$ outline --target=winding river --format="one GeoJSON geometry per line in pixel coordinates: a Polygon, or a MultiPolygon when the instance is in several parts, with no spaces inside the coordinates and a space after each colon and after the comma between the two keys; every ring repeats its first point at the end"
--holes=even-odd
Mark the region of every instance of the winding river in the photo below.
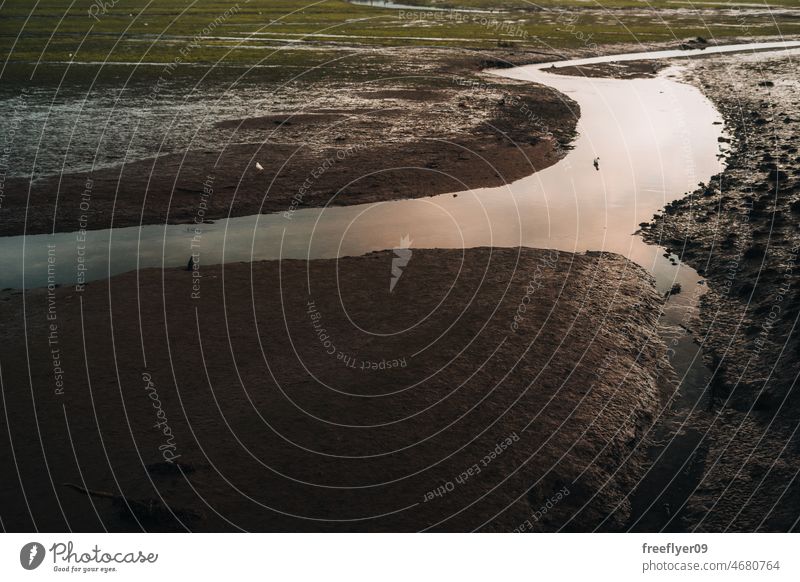
{"type": "MultiPolygon", "coordinates": [[[[501,187],[475,189],[432,197],[351,206],[304,209],[294,212],[290,220],[279,213],[233,218],[203,225],[199,248],[201,265],[283,258],[306,259],[356,255],[399,246],[402,238],[409,236],[413,247],[456,248],[486,246],[553,248],[573,252],[599,250],[623,254],[653,273],[662,292],[677,282],[689,289],[698,281],[697,274],[633,234],[639,224],[722,169],[720,138],[724,131],[720,114],[696,87],[679,82],[680,64],[666,69],[657,78],[625,80],[563,76],[549,73],[545,69],[575,64],[688,56],[701,51],[664,51],[550,63],[493,71],[494,74],[546,84],[576,100],[580,106],[579,137],[564,159],[547,169],[501,187]],[[599,170],[592,164],[599,157],[599,170]]],[[[58,248],[58,261],[49,276],[61,285],[75,282],[78,245],[82,245],[87,282],[138,268],[184,266],[191,251],[194,227],[161,224],[87,232],[86,243],[79,243],[76,233],[9,237],[0,239],[0,257],[5,268],[0,273],[0,288],[34,288],[48,283],[48,244],[58,248]]],[[[799,46],[800,42],[720,47],[703,53],[799,46]]]]}
{"type": "MultiPolygon", "coordinates": [[[[411,238],[413,247],[459,248],[485,246],[553,248],[568,252],[604,251],[622,254],[652,273],[661,293],[680,283],[683,292],[668,298],[661,320],[662,337],[674,350],[671,361],[681,381],[679,393],[663,395],[687,411],[699,405],[709,376],[692,335],[686,330],[705,287],[697,272],[635,235],[638,225],[724,168],[724,124],[719,112],[696,87],[680,82],[683,64],[672,65],[654,78],[626,80],[564,76],[547,72],[552,67],[631,60],[673,58],[724,52],[800,47],[800,42],[712,47],[703,51],[667,51],[591,58],[490,71],[496,75],[544,84],[572,98],[580,105],[579,136],[564,159],[547,169],[501,187],[474,189],[432,197],[351,206],[296,210],[290,220],[278,213],[227,219],[203,225],[199,243],[200,265],[285,258],[308,259],[357,255],[399,246],[402,239],[411,238]]],[[[37,288],[52,282],[67,284],[75,282],[79,244],[86,268],[86,281],[102,279],[137,268],[184,266],[193,250],[194,227],[179,225],[152,225],[87,232],[85,243],[74,233],[0,238],[0,288],[37,288]],[[48,274],[48,256],[57,248],[58,258],[48,274]]],[[[660,529],[659,504],[676,503],[689,484],[679,481],[663,491],[642,487],[634,494],[632,528],[660,529]]],[[[692,435],[670,438],[671,452],[653,451],[655,472],[676,476],[692,456],[692,435]]]]}
{"type": "MultiPolygon", "coordinates": [[[[546,72],[547,68],[593,63],[692,56],[698,54],[800,46],[797,42],[719,47],[698,51],[668,51],[608,56],[498,70],[492,74],[546,84],[580,103],[579,137],[564,159],[547,169],[502,187],[475,189],[432,197],[343,207],[297,210],[289,220],[279,213],[227,219],[203,225],[199,248],[201,264],[285,258],[306,259],[356,255],[398,246],[402,238],[411,237],[413,247],[456,248],[486,246],[553,248],[573,252],[599,250],[623,254],[652,272],[662,293],[679,282],[686,291],[698,282],[697,274],[633,234],[642,222],[722,169],[722,117],[698,89],[678,81],[680,65],[669,67],[655,78],[626,80],[564,76],[546,72]]],[[[48,251],[54,244],[59,256],[49,278],[64,285],[76,281],[78,246],[82,247],[87,281],[101,279],[136,268],[185,266],[196,231],[184,225],[151,225],[89,232],[85,244],[73,233],[0,238],[0,256],[5,267],[0,274],[0,288],[34,288],[48,283],[48,251]]]]}

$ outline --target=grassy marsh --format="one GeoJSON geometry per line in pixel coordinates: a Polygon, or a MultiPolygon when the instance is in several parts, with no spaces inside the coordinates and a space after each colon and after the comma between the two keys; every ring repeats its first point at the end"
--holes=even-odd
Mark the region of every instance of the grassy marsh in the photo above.
{"type": "Polygon", "coordinates": [[[688,4],[665,1],[643,3],[631,0],[604,0],[596,3],[543,1],[534,4],[520,0],[460,0],[456,2],[408,0],[409,4],[440,7],[499,8],[506,12],[490,14],[471,14],[451,12],[426,13],[351,4],[342,0],[252,0],[233,3],[216,0],[122,0],[101,2],[54,0],[34,4],[23,0],[6,0],[0,10],[0,48],[5,56],[2,76],[54,77],[68,63],[174,63],[202,65],[256,66],[279,69],[324,67],[330,60],[367,49],[398,46],[425,46],[479,49],[508,48],[530,50],[593,49],[602,44],[665,42],[695,36],[716,39],[800,34],[800,10],[788,10],[795,2],[788,0],[770,2],[771,10],[753,8],[753,3],[743,5],[709,2],[688,4]]]}

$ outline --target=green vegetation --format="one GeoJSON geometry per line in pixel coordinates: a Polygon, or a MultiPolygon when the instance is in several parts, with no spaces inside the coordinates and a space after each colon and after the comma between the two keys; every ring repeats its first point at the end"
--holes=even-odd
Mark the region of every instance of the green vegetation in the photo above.
{"type": "Polygon", "coordinates": [[[610,9],[627,8],[650,9],[707,8],[727,8],[736,9],[737,7],[752,8],[757,5],[767,8],[785,6],[797,6],[796,0],[713,0],[561,0],[401,0],[395,0],[399,3],[424,7],[484,9],[488,6],[494,9],[509,10],[536,10],[540,8],[555,8],[610,9]]]}
{"type": "MultiPolygon", "coordinates": [[[[307,69],[356,52],[366,47],[427,46],[486,49],[500,46],[547,50],[628,42],[658,42],[697,36],[712,38],[800,34],[800,10],[787,14],[769,14],[729,5],[721,12],[719,2],[697,2],[618,0],[585,1],[465,0],[400,0],[404,3],[436,7],[503,8],[509,12],[482,15],[448,12],[432,15],[348,3],[342,0],[160,0],[43,0],[35,4],[27,0],[5,0],[0,7],[0,48],[6,62],[3,77],[36,70],[36,75],[51,74],[67,62],[144,63],[184,63],[307,69]],[[555,9],[572,7],[566,12],[555,9]]],[[[796,5],[797,0],[774,0],[770,5],[796,5]]]]}

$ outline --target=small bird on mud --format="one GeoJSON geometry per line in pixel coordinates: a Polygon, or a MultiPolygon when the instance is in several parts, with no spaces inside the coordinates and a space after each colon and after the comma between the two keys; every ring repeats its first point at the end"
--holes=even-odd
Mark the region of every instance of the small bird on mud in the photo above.
{"type": "Polygon", "coordinates": [[[263,171],[263,166],[257,161],[255,164],[256,169],[259,171],[263,171]]]}
{"type": "Polygon", "coordinates": [[[593,165],[598,172],[599,170],[599,157],[596,157],[593,162],[593,165]]]}

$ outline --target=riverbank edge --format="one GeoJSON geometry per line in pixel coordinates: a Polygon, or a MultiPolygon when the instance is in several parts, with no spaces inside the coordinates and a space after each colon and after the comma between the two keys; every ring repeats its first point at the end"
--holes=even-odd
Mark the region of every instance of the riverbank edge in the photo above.
{"type": "Polygon", "coordinates": [[[800,162],[794,142],[800,128],[796,114],[798,100],[792,88],[796,80],[796,56],[778,53],[751,60],[720,56],[715,68],[700,64],[687,70],[685,80],[699,88],[721,112],[732,141],[725,169],[642,225],[641,234],[649,242],[665,247],[704,276],[708,286],[692,326],[712,375],[707,387],[706,398],[687,425],[702,436],[698,449],[706,459],[702,477],[685,507],[682,522],[695,531],[791,531],[800,515],[795,471],[800,461],[790,444],[794,440],[798,399],[795,393],[796,359],[800,344],[794,327],[800,310],[800,283],[793,269],[800,247],[795,221],[800,209],[800,162]]]}

